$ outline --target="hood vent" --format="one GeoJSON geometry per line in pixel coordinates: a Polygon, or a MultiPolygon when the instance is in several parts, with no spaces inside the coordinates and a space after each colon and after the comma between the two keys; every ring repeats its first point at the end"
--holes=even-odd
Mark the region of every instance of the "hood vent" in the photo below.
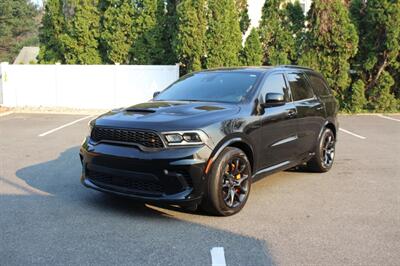
{"type": "Polygon", "coordinates": [[[128,108],[124,110],[127,112],[136,113],[146,114],[151,113],[155,113],[155,110],[148,109],[132,108],[128,108]]]}

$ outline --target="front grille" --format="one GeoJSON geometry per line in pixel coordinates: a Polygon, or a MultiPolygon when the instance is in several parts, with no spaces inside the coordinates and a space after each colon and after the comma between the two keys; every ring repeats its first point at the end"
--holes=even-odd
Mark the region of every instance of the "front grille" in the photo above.
{"type": "Polygon", "coordinates": [[[114,141],[132,144],[138,144],[145,147],[150,148],[163,148],[164,146],[162,141],[158,135],[154,132],[140,131],[132,129],[123,129],[115,128],[101,127],[95,126],[92,131],[91,136],[92,139],[97,142],[100,141],[114,141]]]}
{"type": "Polygon", "coordinates": [[[123,189],[132,190],[132,191],[148,193],[157,194],[161,194],[165,191],[159,181],[144,180],[126,177],[116,176],[112,176],[108,174],[95,171],[91,170],[87,170],[87,176],[96,184],[100,186],[105,185],[110,185],[120,187],[123,189]]]}

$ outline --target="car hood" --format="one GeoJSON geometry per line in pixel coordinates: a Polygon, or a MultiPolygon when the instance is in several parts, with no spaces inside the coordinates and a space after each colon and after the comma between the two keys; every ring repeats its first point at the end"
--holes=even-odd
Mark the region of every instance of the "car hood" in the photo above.
{"type": "Polygon", "coordinates": [[[111,111],[97,118],[95,124],[99,126],[121,127],[125,128],[148,129],[159,131],[185,130],[198,129],[216,122],[224,120],[239,112],[240,108],[238,105],[234,104],[203,102],[177,101],[170,102],[164,101],[152,101],[135,105],[129,107],[111,111]]]}

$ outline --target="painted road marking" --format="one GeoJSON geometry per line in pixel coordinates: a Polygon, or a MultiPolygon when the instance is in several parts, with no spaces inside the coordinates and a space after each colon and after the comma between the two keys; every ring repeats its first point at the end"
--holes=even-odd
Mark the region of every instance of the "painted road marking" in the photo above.
{"type": "Polygon", "coordinates": [[[382,115],[376,115],[379,117],[390,120],[400,122],[400,119],[397,119],[390,117],[382,115]]]}
{"type": "Polygon", "coordinates": [[[349,131],[342,128],[339,128],[339,130],[343,132],[358,138],[362,139],[366,139],[366,137],[359,135],[349,131]]]}
{"type": "Polygon", "coordinates": [[[8,111],[6,112],[0,113],[0,117],[6,116],[14,113],[12,112],[14,111],[8,111]]]}
{"type": "Polygon", "coordinates": [[[71,122],[58,127],[43,133],[38,135],[39,137],[43,137],[50,134],[55,132],[64,128],[72,125],[84,120],[94,117],[94,115],[89,115],[91,116],[87,116],[76,120],[71,122]]]}
{"type": "Polygon", "coordinates": [[[224,252],[224,248],[222,247],[216,247],[212,248],[210,252],[211,252],[212,266],[226,266],[226,264],[224,252]]]}

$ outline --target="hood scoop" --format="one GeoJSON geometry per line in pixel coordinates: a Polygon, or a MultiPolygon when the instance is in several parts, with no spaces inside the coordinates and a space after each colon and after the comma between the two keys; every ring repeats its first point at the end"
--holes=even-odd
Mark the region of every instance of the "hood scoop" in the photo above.
{"type": "Polygon", "coordinates": [[[125,110],[125,111],[131,113],[146,114],[154,113],[157,111],[149,109],[137,108],[128,108],[126,109],[125,110]]]}

